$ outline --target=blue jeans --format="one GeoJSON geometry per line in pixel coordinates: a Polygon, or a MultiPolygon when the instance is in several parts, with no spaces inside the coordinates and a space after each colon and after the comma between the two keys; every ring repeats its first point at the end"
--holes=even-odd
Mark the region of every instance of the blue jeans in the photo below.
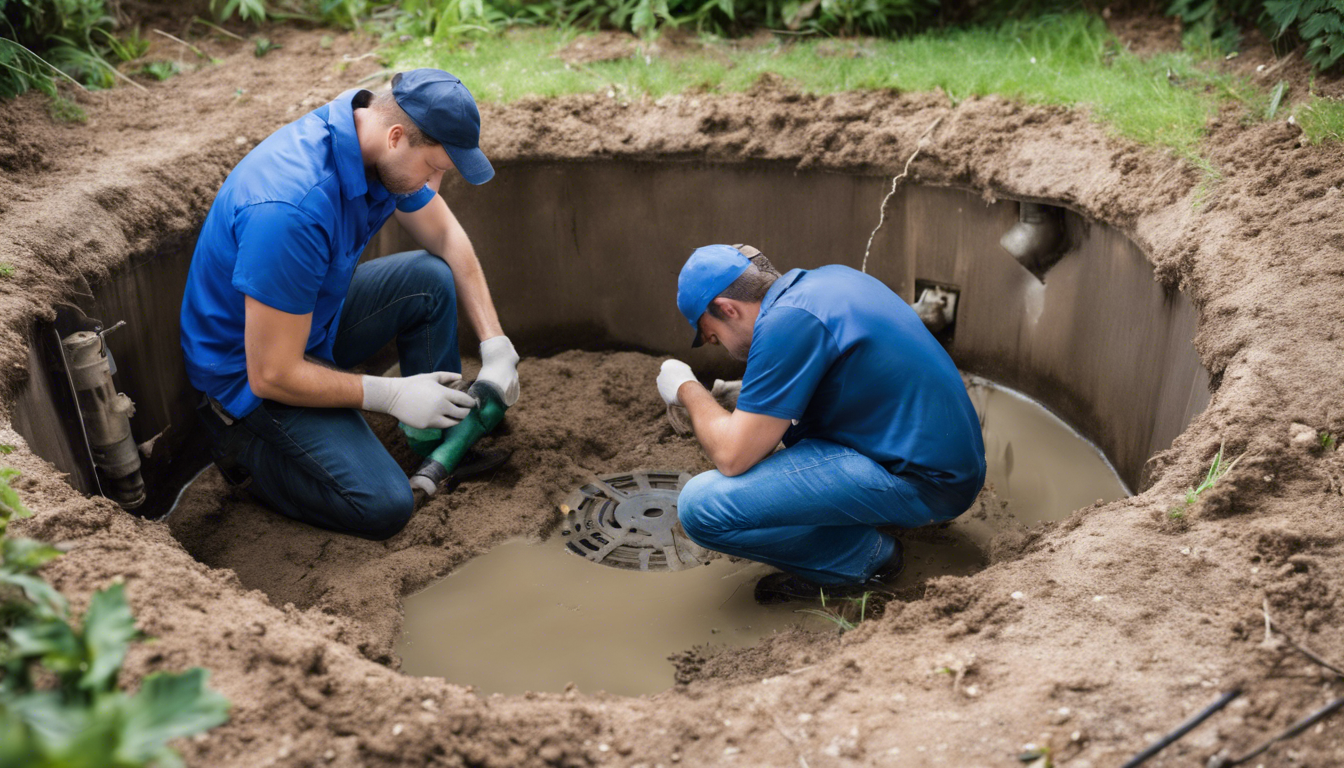
{"type": "MultiPolygon", "coordinates": [[[[216,453],[240,465],[251,475],[250,491],[270,508],[290,518],[329,530],[376,540],[386,539],[400,531],[413,514],[413,498],[407,477],[369,427],[357,409],[295,407],[267,400],[229,427],[206,418],[216,453]]],[[[335,365],[347,369],[372,357],[389,341],[395,338],[403,376],[435,371],[461,372],[457,333],[456,291],[452,271],[443,260],[423,250],[392,255],[361,264],[354,273],[338,326],[333,354],[335,365]]]]}
{"type": "Polygon", "coordinates": [[[877,526],[915,527],[952,519],[966,508],[930,510],[909,482],[852,449],[823,440],[806,439],[763,460],[740,476],[728,477],[714,470],[693,477],[679,494],[678,517],[689,538],[708,549],[764,563],[822,585],[854,584],[867,580],[893,554],[895,539],[878,530],[877,526]]]}

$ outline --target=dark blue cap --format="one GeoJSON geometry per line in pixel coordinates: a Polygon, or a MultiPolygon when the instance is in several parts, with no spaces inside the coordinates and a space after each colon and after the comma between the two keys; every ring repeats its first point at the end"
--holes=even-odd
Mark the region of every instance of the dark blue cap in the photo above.
{"type": "Polygon", "coordinates": [[[697,347],[703,344],[699,327],[699,320],[712,301],[752,265],[751,260],[736,248],[728,245],[717,244],[702,247],[695,250],[682,268],[679,276],[677,302],[678,308],[695,331],[691,347],[697,347]]]}
{"type": "Polygon", "coordinates": [[[472,95],[458,78],[442,70],[423,68],[395,75],[392,80],[392,92],[398,105],[426,135],[440,143],[464,179],[474,185],[483,184],[493,177],[495,171],[479,147],[480,125],[480,114],[472,95]]]}

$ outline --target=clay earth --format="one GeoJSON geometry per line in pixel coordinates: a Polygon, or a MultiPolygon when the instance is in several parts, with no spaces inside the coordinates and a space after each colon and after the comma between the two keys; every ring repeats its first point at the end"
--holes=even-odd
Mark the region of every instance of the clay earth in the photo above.
{"type": "MultiPolygon", "coordinates": [[[[1126,233],[1150,258],[1157,280],[1188,295],[1200,310],[1195,346],[1213,381],[1212,402],[1170,447],[1151,458],[1150,484],[1133,498],[1088,508],[995,549],[993,563],[973,576],[936,578],[847,635],[790,633],[728,656],[691,648],[678,660],[680,684],[659,695],[630,699],[582,690],[482,698],[448,680],[401,675],[391,650],[400,625],[400,599],[500,540],[543,532],[554,520],[554,504],[588,472],[652,466],[707,467],[695,443],[672,433],[653,385],[656,357],[578,352],[522,361],[524,396],[501,439],[518,450],[511,467],[424,508],[404,532],[383,544],[327,535],[258,510],[208,473],[169,522],[139,520],[105,499],[81,496],[10,427],[15,392],[25,383],[25,342],[32,321],[162,239],[197,229],[225,175],[250,148],[279,126],[379,70],[366,42],[317,30],[269,31],[282,48],[259,60],[245,43],[200,41],[221,62],[149,87],[77,96],[88,124],[55,124],[37,94],[7,104],[0,121],[0,257],[14,272],[0,283],[0,442],[18,446],[5,462],[23,471],[16,488],[38,515],[13,527],[16,534],[62,543],[70,550],[44,572],[82,610],[91,592],[121,578],[141,628],[157,640],[134,647],[121,681],[133,689],[148,672],[203,666],[233,706],[229,723],[177,745],[191,766],[852,765],[1012,766],[1026,745],[1050,746],[1056,765],[1116,766],[1226,691],[1241,686],[1245,695],[1149,765],[1202,765],[1214,754],[1241,754],[1341,693],[1340,679],[1266,633],[1264,613],[1323,658],[1344,661],[1344,453],[1322,447],[1320,433],[1344,434],[1344,146],[1310,143],[1287,121],[1245,122],[1230,112],[1211,121],[1207,152],[1223,177],[1203,190],[1198,172],[1166,152],[1116,138],[1081,111],[927,93],[864,92],[812,97],[768,77],[746,94],[677,96],[623,104],[599,94],[485,105],[484,148],[494,161],[687,158],[723,164],[765,160],[803,168],[895,175],[934,119],[943,118],[912,166],[910,182],[1058,202],[1126,233]],[[1202,476],[1220,445],[1240,462],[1181,519],[1167,513],[1202,476]],[[544,406],[559,391],[583,404],[574,412],[544,406]]],[[[1261,765],[1344,764],[1344,732],[1337,717],[1264,755],[1261,765]]],[[[1171,45],[1170,22],[1115,24],[1141,50],[1171,45]]],[[[1230,64],[1247,72],[1276,60],[1260,45],[1230,64]]],[[[1319,92],[1339,96],[1340,79],[1318,78],[1319,92]]],[[[1306,84],[1299,60],[1276,74],[1306,84]]]]}

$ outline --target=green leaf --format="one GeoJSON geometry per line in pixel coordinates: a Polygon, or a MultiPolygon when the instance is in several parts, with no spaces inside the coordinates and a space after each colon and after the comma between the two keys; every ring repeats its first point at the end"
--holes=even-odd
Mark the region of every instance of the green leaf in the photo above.
{"type": "MultiPolygon", "coordinates": [[[[74,742],[82,735],[90,733],[91,712],[85,707],[68,705],[59,691],[38,691],[10,701],[8,706],[17,717],[29,727],[47,755],[51,756],[71,753],[74,742]]],[[[74,763],[74,760],[56,762],[58,765],[74,763]]],[[[51,765],[45,761],[37,765],[51,765]]]]}
{"type": "Polygon", "coordinates": [[[30,573],[61,555],[61,551],[43,542],[24,538],[6,538],[0,544],[0,573],[30,573]]]}
{"type": "Polygon", "coordinates": [[[226,698],[205,686],[208,673],[199,667],[179,674],[159,672],[146,677],[140,691],[129,701],[126,722],[114,758],[136,765],[157,757],[161,762],[167,741],[208,730],[227,721],[229,704],[226,698]]]}
{"type": "Polygon", "coordinates": [[[72,628],[62,619],[48,619],[9,628],[9,637],[12,651],[16,656],[39,659],[46,668],[58,674],[65,674],[80,671],[86,660],[84,647],[72,628]]]}
{"type": "Polygon", "coordinates": [[[1270,99],[1270,103],[1267,110],[1267,116],[1270,120],[1274,118],[1288,89],[1288,83],[1285,81],[1279,81],[1271,92],[1270,99]]]}
{"type": "Polygon", "coordinates": [[[140,636],[125,597],[123,584],[115,584],[94,594],[84,620],[83,638],[89,663],[88,669],[80,681],[80,687],[86,690],[99,691],[112,689],[130,643],[140,636]]]}
{"type": "Polygon", "coordinates": [[[17,469],[9,468],[0,468],[0,532],[4,531],[4,524],[11,516],[17,518],[25,518],[32,517],[33,513],[24,505],[18,494],[11,486],[9,481],[21,475],[17,469]]]}
{"type": "Polygon", "coordinates": [[[7,584],[21,589],[28,600],[40,608],[51,618],[58,618],[66,615],[68,607],[64,597],[46,582],[36,577],[26,574],[11,574],[0,572],[0,584],[7,584]]]}

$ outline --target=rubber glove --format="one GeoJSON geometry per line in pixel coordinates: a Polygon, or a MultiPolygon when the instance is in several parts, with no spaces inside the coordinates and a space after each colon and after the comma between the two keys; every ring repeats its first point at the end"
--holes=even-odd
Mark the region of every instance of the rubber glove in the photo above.
{"type": "Polygon", "coordinates": [[[509,339],[502,335],[481,341],[480,348],[482,366],[476,381],[484,381],[494,386],[503,396],[504,405],[509,408],[516,403],[520,394],[520,388],[517,367],[519,357],[509,339]]]}
{"type": "MultiPolygon", "coordinates": [[[[727,381],[720,379],[716,379],[710,391],[715,400],[726,410],[735,410],[737,401],[742,385],[742,380],[727,381]]],[[[688,435],[693,433],[693,427],[687,410],[684,405],[668,404],[668,416],[674,431],[682,435],[688,435]]]]}
{"type": "Polygon", "coordinates": [[[363,409],[371,411],[389,414],[406,424],[417,429],[440,429],[456,426],[477,403],[471,395],[451,388],[446,385],[461,378],[460,374],[440,371],[405,377],[362,376],[363,392],[363,409]]]}
{"type": "Polygon", "coordinates": [[[680,386],[688,381],[693,381],[697,380],[689,365],[679,360],[671,359],[663,361],[657,381],[658,390],[667,405],[682,405],[677,394],[680,386]]]}

